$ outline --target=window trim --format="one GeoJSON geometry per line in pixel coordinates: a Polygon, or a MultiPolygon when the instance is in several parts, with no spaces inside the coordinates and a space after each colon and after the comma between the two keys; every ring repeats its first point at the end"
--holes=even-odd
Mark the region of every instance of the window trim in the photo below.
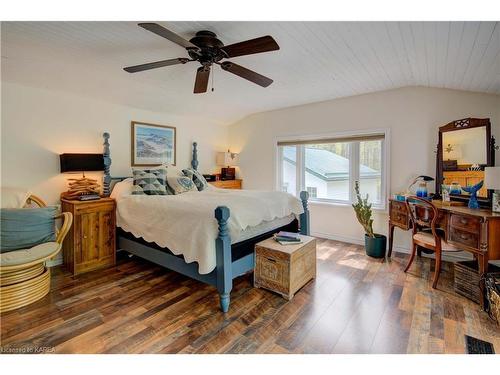
{"type": "MultiPolygon", "coordinates": [[[[293,134],[274,137],[275,155],[275,182],[276,190],[281,191],[282,165],[282,148],[278,146],[278,142],[286,142],[297,141],[308,142],[317,141],[317,143],[328,140],[330,142],[335,139],[356,138],[368,137],[379,134],[383,134],[382,168],[381,189],[382,200],[381,204],[373,204],[373,210],[387,212],[388,208],[390,173],[390,128],[378,128],[372,129],[331,133],[307,134],[293,134]]],[[[357,178],[359,181],[359,147],[350,147],[350,160],[355,162],[350,162],[350,173],[356,177],[349,180],[350,190],[350,198],[349,202],[332,199],[324,198],[310,198],[311,203],[331,205],[350,206],[354,198],[354,188],[353,183],[357,178]]],[[[305,172],[303,166],[303,152],[298,152],[297,158],[300,162],[296,179],[296,195],[305,188],[305,172]]],[[[354,144],[359,145],[359,143],[354,144]]]]}

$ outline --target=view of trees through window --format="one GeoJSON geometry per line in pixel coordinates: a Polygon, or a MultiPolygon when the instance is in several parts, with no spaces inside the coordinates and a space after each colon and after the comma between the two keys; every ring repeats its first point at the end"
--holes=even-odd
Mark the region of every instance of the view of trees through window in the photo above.
{"type": "MultiPolygon", "coordinates": [[[[376,140],[377,141],[368,141],[360,142],[360,164],[366,166],[375,170],[380,171],[381,169],[381,142],[376,140]]],[[[324,149],[349,159],[349,154],[348,143],[330,143],[328,144],[316,144],[308,145],[308,147],[313,148],[324,149]]]]}
{"type": "Polygon", "coordinates": [[[281,190],[296,194],[302,189],[308,190],[311,198],[324,199],[339,202],[352,202],[355,198],[353,189],[356,179],[360,184],[360,191],[363,196],[368,195],[371,202],[377,204],[383,204],[382,178],[383,156],[383,139],[344,142],[308,144],[292,146],[282,146],[281,183],[281,190]],[[298,151],[302,152],[301,163],[297,164],[298,151]],[[304,186],[297,186],[300,180],[304,186]],[[353,166],[352,162],[360,162],[353,166]]]}

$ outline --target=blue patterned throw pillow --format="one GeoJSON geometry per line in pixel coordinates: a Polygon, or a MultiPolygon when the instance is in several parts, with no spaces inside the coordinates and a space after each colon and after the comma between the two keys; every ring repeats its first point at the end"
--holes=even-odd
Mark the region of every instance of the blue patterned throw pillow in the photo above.
{"type": "Polygon", "coordinates": [[[158,169],[142,170],[135,169],[133,172],[133,179],[134,177],[132,193],[134,195],[168,195],[166,181],[167,172],[166,169],[158,169]]]}
{"type": "Polygon", "coordinates": [[[190,191],[197,191],[197,189],[193,181],[189,178],[185,176],[180,177],[178,176],[167,176],[167,183],[168,187],[172,190],[175,195],[184,193],[190,191]]]}
{"type": "Polygon", "coordinates": [[[182,172],[193,181],[198,191],[201,191],[205,189],[208,185],[208,183],[201,173],[200,174],[197,170],[190,168],[182,170],[184,171],[182,172]]]}

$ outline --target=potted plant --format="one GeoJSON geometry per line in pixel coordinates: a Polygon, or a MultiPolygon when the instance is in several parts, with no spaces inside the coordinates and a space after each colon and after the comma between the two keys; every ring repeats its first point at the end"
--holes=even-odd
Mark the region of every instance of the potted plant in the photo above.
{"type": "Polygon", "coordinates": [[[360,196],[359,185],[359,181],[355,181],[355,189],[357,200],[357,202],[352,205],[354,209],[358,220],[365,230],[365,250],[367,255],[376,258],[385,258],[386,244],[387,240],[385,235],[377,234],[373,232],[373,224],[371,203],[368,202],[368,193],[364,199],[360,196]]]}

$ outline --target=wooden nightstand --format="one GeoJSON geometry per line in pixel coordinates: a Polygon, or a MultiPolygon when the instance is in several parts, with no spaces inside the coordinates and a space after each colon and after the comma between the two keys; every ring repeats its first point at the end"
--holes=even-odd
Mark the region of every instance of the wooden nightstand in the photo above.
{"type": "Polygon", "coordinates": [[[63,243],[63,257],[65,267],[75,275],[103,267],[114,265],[116,260],[115,221],[116,223],[115,210],[116,204],[113,198],[102,198],[99,200],[91,201],[61,200],[63,212],[71,212],[73,215],[73,225],[70,230],[63,243]]]}
{"type": "Polygon", "coordinates": [[[233,180],[221,180],[208,182],[212,185],[219,188],[228,189],[242,189],[242,180],[240,179],[237,179],[233,180]]]}

